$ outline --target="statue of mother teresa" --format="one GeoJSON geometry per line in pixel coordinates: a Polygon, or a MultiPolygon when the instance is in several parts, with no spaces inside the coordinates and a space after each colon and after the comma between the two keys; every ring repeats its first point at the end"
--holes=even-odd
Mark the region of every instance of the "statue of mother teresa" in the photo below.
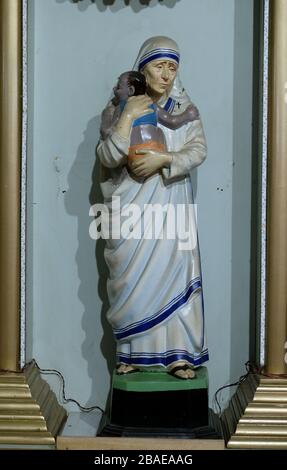
{"type": "MultiPolygon", "coordinates": [[[[170,130],[160,124],[166,140],[166,153],[146,149],[140,152],[140,158],[128,159],[131,131],[134,120],[151,112],[150,106],[153,102],[173,114],[182,113],[191,103],[190,99],[182,85],[179,76],[180,53],[177,44],[169,37],[157,36],[144,41],[133,69],[145,74],[148,94],[129,97],[122,112],[111,125],[109,134],[98,145],[97,152],[103,172],[101,186],[106,205],[111,209],[113,199],[117,196],[127,212],[131,209],[136,210],[137,217],[127,236],[110,237],[106,242],[105,259],[109,269],[107,288],[110,305],[107,317],[112,327],[117,344],[117,374],[126,374],[140,370],[161,368],[180,379],[192,379],[195,375],[194,369],[208,360],[205,336],[201,273],[198,241],[187,250],[183,249],[176,229],[173,237],[147,236],[147,229],[153,222],[154,214],[150,207],[189,207],[193,202],[190,172],[206,159],[206,142],[200,118],[184,125],[176,130],[170,130]],[[132,236],[143,220],[145,228],[141,237],[132,236]]],[[[170,229],[170,218],[166,216],[160,231],[161,235],[170,229]]],[[[116,113],[111,99],[104,111],[112,116],[116,113]]]]}

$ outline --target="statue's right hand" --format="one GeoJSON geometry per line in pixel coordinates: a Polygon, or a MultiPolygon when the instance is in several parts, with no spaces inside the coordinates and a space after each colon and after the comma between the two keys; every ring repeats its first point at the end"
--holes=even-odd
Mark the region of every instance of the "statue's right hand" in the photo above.
{"type": "Polygon", "coordinates": [[[137,119],[141,116],[154,112],[154,110],[149,107],[153,102],[147,95],[140,95],[136,96],[133,96],[128,98],[127,102],[123,111],[125,115],[133,120],[137,119]]]}

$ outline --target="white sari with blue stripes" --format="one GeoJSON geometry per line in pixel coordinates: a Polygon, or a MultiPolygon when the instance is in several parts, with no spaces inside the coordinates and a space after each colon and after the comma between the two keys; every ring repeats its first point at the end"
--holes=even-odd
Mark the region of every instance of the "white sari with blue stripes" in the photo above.
{"type": "MultiPolygon", "coordinates": [[[[148,239],[144,238],[138,239],[109,239],[106,244],[105,257],[110,272],[107,287],[110,305],[107,317],[113,329],[117,344],[117,362],[138,367],[162,367],[169,368],[179,360],[194,366],[198,366],[208,360],[208,353],[205,341],[204,312],[200,260],[198,244],[188,251],[180,249],[180,239],[148,239]]],[[[174,205],[183,204],[188,205],[193,203],[192,188],[190,174],[193,168],[201,164],[206,157],[206,144],[201,119],[189,123],[176,130],[170,130],[160,125],[165,135],[168,151],[172,153],[173,158],[169,169],[165,168],[161,172],[141,181],[132,178],[126,167],[129,144],[129,139],[123,139],[114,130],[105,141],[100,142],[97,152],[105,171],[106,177],[101,186],[106,204],[111,207],[112,196],[120,196],[122,206],[126,204],[136,204],[140,209],[139,225],[145,219],[145,223],[149,216],[146,211],[145,204],[174,205]]],[[[177,81],[178,98],[168,97],[165,102],[159,103],[172,113],[179,114],[191,103],[182,86],[180,89],[177,81]]],[[[168,218],[164,218],[164,229],[168,218]]]]}

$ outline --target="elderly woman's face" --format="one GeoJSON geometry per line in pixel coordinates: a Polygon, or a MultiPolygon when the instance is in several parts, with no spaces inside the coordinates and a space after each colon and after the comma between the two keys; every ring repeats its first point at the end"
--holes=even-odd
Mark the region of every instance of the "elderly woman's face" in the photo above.
{"type": "Polygon", "coordinates": [[[145,76],[148,88],[151,93],[159,97],[171,89],[177,72],[177,64],[173,61],[168,60],[164,59],[160,59],[149,62],[144,68],[142,72],[145,76]]]}

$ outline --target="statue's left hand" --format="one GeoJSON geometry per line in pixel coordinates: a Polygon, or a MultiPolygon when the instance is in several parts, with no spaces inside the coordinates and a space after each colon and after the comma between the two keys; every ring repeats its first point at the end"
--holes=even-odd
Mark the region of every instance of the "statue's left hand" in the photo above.
{"type": "Polygon", "coordinates": [[[153,150],[137,150],[136,154],[142,156],[139,158],[132,158],[128,160],[128,165],[132,173],[137,176],[146,178],[157,172],[159,170],[170,165],[172,158],[171,154],[165,153],[160,153],[153,150]]]}

